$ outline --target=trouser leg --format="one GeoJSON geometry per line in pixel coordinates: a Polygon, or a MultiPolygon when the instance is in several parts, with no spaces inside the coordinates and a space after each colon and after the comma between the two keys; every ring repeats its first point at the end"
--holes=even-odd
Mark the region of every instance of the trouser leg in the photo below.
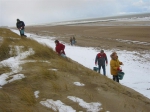
{"type": "Polygon", "coordinates": [[[22,37],[21,30],[19,30],[20,34],[20,37],[21,35],[22,37]]]}
{"type": "Polygon", "coordinates": [[[113,74],[113,79],[115,82],[115,76],[113,74]]]}
{"type": "Polygon", "coordinates": [[[103,75],[106,75],[106,69],[104,64],[102,67],[103,71],[103,75]]]}
{"type": "Polygon", "coordinates": [[[98,65],[98,73],[100,73],[101,67],[101,65],[98,65]]]}
{"type": "Polygon", "coordinates": [[[117,74],[116,78],[116,82],[120,83],[119,82],[119,78],[117,74]]]}
{"type": "Polygon", "coordinates": [[[119,81],[118,74],[117,76],[113,76],[113,80],[119,83],[119,81]]]}
{"type": "Polygon", "coordinates": [[[24,29],[22,29],[21,31],[20,29],[20,34],[21,36],[25,36],[24,33],[24,29]]]}

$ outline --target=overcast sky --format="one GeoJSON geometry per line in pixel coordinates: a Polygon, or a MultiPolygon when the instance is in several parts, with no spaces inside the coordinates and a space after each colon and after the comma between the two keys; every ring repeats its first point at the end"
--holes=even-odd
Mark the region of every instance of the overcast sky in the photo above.
{"type": "Polygon", "coordinates": [[[64,21],[74,20],[83,19],[96,18],[101,17],[112,16],[121,14],[125,14],[140,13],[150,12],[150,0],[0,0],[0,26],[15,26],[16,24],[16,19],[19,18],[19,19],[24,21],[26,25],[38,24],[55,22],[64,21]]]}

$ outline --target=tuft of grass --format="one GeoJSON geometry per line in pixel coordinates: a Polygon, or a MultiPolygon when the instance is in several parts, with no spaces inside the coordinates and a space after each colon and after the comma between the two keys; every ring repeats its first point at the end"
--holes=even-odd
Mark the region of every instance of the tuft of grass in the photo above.
{"type": "Polygon", "coordinates": [[[0,28],[0,36],[2,37],[7,38],[10,37],[8,38],[12,37],[15,38],[19,38],[21,37],[17,34],[13,32],[9,29],[5,28],[0,28]]]}
{"type": "Polygon", "coordinates": [[[4,102],[11,103],[11,101],[9,95],[6,93],[1,91],[0,94],[0,102],[4,102]]]}
{"type": "Polygon", "coordinates": [[[58,77],[55,71],[45,69],[41,69],[41,71],[40,71],[42,75],[43,78],[45,79],[54,80],[58,79],[58,77]]]}
{"type": "Polygon", "coordinates": [[[52,88],[55,92],[57,92],[61,90],[61,85],[60,87],[59,83],[52,81],[51,80],[52,88]]]}
{"type": "Polygon", "coordinates": [[[25,87],[20,90],[20,94],[21,100],[26,101],[28,105],[34,105],[36,103],[36,99],[35,98],[34,93],[31,88],[27,87],[25,87]]]}
{"type": "Polygon", "coordinates": [[[10,96],[5,92],[6,91],[0,90],[0,112],[7,112],[8,111],[9,112],[11,109],[7,106],[12,103],[11,102],[10,96]]]}
{"type": "Polygon", "coordinates": [[[6,73],[11,71],[12,70],[8,67],[3,67],[1,68],[0,69],[0,74],[6,73]]]}
{"type": "Polygon", "coordinates": [[[11,56],[9,52],[10,52],[10,46],[9,48],[10,43],[10,39],[9,38],[5,38],[4,40],[3,38],[3,41],[0,47],[0,61],[1,61],[10,57],[11,56]]]}
{"type": "Polygon", "coordinates": [[[86,96],[87,96],[88,99],[93,100],[94,99],[94,95],[88,91],[87,90],[83,90],[83,94],[86,96]]]}
{"type": "Polygon", "coordinates": [[[64,85],[66,91],[70,90],[69,89],[68,84],[66,82],[64,85]]]}
{"type": "Polygon", "coordinates": [[[79,72],[78,68],[81,68],[79,67],[75,64],[71,62],[66,60],[66,59],[59,57],[61,58],[59,58],[56,60],[51,60],[52,65],[50,65],[54,68],[58,68],[57,69],[64,72],[71,73],[75,74],[79,72]]]}

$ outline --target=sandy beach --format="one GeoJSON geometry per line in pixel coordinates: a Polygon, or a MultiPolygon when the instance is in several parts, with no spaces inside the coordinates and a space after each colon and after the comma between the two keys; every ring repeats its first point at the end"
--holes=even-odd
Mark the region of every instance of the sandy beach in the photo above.
{"type": "Polygon", "coordinates": [[[75,36],[75,37],[77,41],[77,45],[80,46],[94,47],[102,49],[118,49],[122,50],[135,51],[135,50],[139,52],[148,51],[149,53],[150,43],[150,26],[101,26],[85,25],[87,26],[82,25],[68,26],[63,25],[61,26],[38,26],[26,27],[26,31],[32,33],[34,33],[38,35],[42,35],[46,36],[46,35],[55,37],[58,39],[67,43],[71,42],[69,41],[70,37],[75,36]]]}

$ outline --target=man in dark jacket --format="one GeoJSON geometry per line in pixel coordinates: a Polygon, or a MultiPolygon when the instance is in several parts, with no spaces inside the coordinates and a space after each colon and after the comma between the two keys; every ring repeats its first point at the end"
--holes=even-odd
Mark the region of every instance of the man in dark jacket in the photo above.
{"type": "Polygon", "coordinates": [[[26,37],[26,35],[24,35],[24,32],[25,26],[24,22],[19,20],[18,18],[17,21],[16,26],[20,32],[20,36],[25,36],[26,37]]]}
{"type": "Polygon", "coordinates": [[[107,56],[104,52],[104,50],[101,50],[100,53],[97,54],[95,60],[95,64],[96,66],[98,61],[98,69],[99,67],[98,71],[100,74],[101,66],[103,70],[103,74],[106,75],[106,71],[105,62],[107,66],[108,63],[107,56]]]}
{"type": "Polygon", "coordinates": [[[58,40],[55,40],[56,48],[55,46],[55,51],[60,55],[64,57],[66,57],[65,54],[64,48],[65,50],[65,45],[61,44],[58,40]]]}

